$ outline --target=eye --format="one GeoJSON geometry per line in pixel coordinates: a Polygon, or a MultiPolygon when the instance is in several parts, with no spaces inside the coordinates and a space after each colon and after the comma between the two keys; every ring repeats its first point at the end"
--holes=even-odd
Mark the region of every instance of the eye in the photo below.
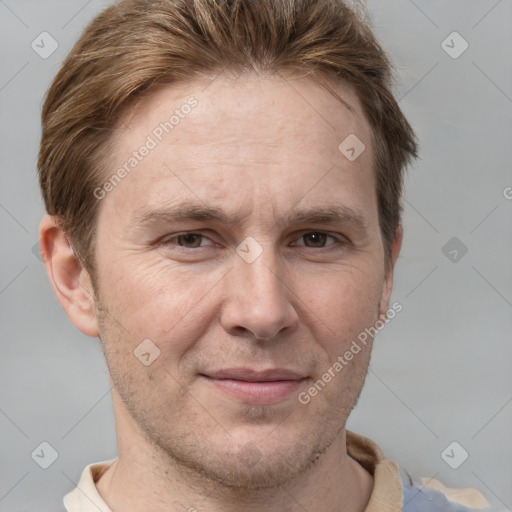
{"type": "Polygon", "coordinates": [[[166,244],[171,243],[177,245],[186,249],[191,249],[199,247],[206,245],[213,245],[211,244],[202,244],[202,241],[210,239],[199,233],[187,232],[163,239],[161,243],[166,244]]]}
{"type": "MultiPolygon", "coordinates": [[[[325,243],[326,244],[327,239],[333,239],[335,242],[327,245],[328,246],[335,245],[333,244],[338,240],[333,236],[323,232],[310,232],[302,235],[299,240],[305,240],[303,241],[309,240],[312,245],[304,244],[305,246],[315,248],[321,248],[326,247],[325,243]]],[[[301,243],[297,245],[302,245],[301,243]]]]}

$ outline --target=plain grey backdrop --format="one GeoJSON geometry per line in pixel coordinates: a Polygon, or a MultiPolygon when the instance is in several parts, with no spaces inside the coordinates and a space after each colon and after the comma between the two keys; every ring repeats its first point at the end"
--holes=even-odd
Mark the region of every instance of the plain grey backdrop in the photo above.
{"type": "MultiPolygon", "coordinates": [[[[478,487],[497,510],[512,510],[512,0],[373,0],[368,3],[374,30],[400,71],[396,91],[401,106],[420,138],[421,157],[407,173],[404,220],[405,240],[397,266],[392,301],[399,301],[404,309],[378,334],[365,387],[347,427],[375,440],[382,449],[415,477],[435,477],[451,487],[478,487]]],[[[0,113],[0,145],[2,185],[0,191],[1,260],[0,273],[1,350],[0,423],[0,511],[63,511],[62,497],[73,488],[86,464],[116,456],[115,434],[107,372],[98,341],[82,335],[72,325],[56,300],[37,252],[38,226],[44,211],[37,183],[36,162],[40,133],[40,113],[44,92],[85,25],[110,2],[95,0],[0,0],[0,113]]]]}

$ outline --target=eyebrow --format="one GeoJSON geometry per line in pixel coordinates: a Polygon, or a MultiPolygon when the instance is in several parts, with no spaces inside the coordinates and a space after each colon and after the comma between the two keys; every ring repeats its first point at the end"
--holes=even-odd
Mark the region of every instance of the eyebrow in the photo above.
{"type": "MultiPolygon", "coordinates": [[[[228,213],[218,207],[211,205],[187,203],[189,204],[179,204],[141,211],[135,218],[133,225],[137,228],[147,228],[158,224],[185,221],[209,221],[227,225],[242,226],[248,217],[239,213],[228,213]]],[[[301,224],[346,225],[350,226],[366,236],[369,224],[367,217],[349,207],[342,205],[328,205],[330,206],[313,207],[300,209],[295,207],[282,217],[276,220],[276,224],[282,225],[301,224]]]]}

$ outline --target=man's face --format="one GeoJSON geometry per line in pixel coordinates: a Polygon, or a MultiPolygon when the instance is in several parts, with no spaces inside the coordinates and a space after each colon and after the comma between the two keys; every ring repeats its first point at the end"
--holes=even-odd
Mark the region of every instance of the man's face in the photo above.
{"type": "Polygon", "coordinates": [[[219,76],[215,81],[165,87],[141,101],[120,123],[110,165],[113,174],[138,150],[137,163],[100,201],[96,250],[98,297],[96,308],[100,333],[113,383],[116,420],[123,431],[158,448],[158,452],[227,485],[264,486],[289,479],[310,466],[337,438],[359,396],[369,363],[371,341],[336,373],[307,404],[299,400],[350,347],[358,334],[374,324],[388,306],[391,277],[385,270],[383,246],[379,227],[370,130],[353,89],[339,83],[336,91],[354,109],[353,113],[308,77],[289,80],[245,75],[236,82],[219,76]],[[351,162],[337,147],[351,133],[367,146],[360,156],[351,162]],[[177,109],[183,114],[168,134],[161,127],[177,109]],[[225,217],[189,216],[190,209],[214,211],[225,217]],[[182,107],[192,95],[198,103],[191,108],[182,107]],[[145,144],[151,148],[143,158],[138,148],[145,144]],[[315,216],[328,211],[337,212],[339,217],[315,216]]]}

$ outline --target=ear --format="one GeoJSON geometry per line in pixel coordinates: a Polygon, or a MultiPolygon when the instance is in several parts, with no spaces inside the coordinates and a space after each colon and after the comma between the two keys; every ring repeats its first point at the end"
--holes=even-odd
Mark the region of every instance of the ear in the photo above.
{"type": "Polygon", "coordinates": [[[392,244],[391,255],[391,261],[386,263],[386,270],[385,281],[381,297],[379,309],[379,317],[385,320],[387,317],[387,312],[389,308],[389,303],[393,286],[394,267],[401,249],[403,238],[403,229],[401,223],[396,230],[395,238],[392,244]]]}
{"type": "Polygon", "coordinates": [[[39,229],[39,243],[41,255],[49,278],[57,298],[73,324],[83,333],[92,337],[100,337],[94,308],[93,289],[89,274],[75,255],[66,235],[58,220],[55,216],[46,215],[41,221],[39,229]]]}

